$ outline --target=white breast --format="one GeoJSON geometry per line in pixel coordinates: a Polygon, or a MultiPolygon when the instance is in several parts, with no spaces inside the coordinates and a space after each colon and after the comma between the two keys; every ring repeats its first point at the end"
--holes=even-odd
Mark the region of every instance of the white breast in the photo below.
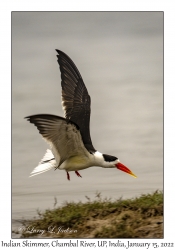
{"type": "Polygon", "coordinates": [[[62,163],[59,168],[60,169],[68,171],[76,171],[88,168],[93,166],[94,165],[93,158],[89,153],[88,157],[84,155],[79,155],[71,157],[62,163]]]}

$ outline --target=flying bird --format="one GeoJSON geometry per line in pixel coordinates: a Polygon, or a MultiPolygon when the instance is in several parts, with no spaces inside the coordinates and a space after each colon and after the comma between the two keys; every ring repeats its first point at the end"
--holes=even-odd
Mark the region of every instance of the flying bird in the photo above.
{"type": "Polygon", "coordinates": [[[116,168],[129,174],[136,178],[136,175],[131,170],[121,163],[117,157],[101,153],[95,149],[92,143],[90,133],[90,124],[91,100],[81,75],[78,69],[72,60],[63,52],[56,49],[57,55],[57,60],[60,68],[61,74],[62,98],[62,104],[65,116],[64,118],[59,116],[47,114],[38,114],[25,117],[28,121],[36,126],[39,132],[50,146],[47,150],[42,160],[40,161],[38,166],[31,172],[30,177],[43,173],[51,169],[65,170],[67,174],[67,179],[70,180],[70,171],[74,171],[78,177],[82,177],[78,171],[94,166],[97,166],[105,168],[116,168]]]}

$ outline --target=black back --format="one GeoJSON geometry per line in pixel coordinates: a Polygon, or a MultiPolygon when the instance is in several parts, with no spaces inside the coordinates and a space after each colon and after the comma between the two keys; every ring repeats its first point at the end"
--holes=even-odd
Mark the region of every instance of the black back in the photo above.
{"type": "Polygon", "coordinates": [[[63,52],[59,50],[56,50],[58,54],[57,56],[59,65],[60,66],[61,76],[62,82],[61,80],[62,92],[62,102],[65,113],[65,118],[77,124],[80,130],[83,142],[87,150],[92,153],[96,151],[93,146],[92,143],[90,135],[90,112],[91,112],[90,108],[91,100],[86,87],[80,74],[76,66],[72,60],[63,52]]]}

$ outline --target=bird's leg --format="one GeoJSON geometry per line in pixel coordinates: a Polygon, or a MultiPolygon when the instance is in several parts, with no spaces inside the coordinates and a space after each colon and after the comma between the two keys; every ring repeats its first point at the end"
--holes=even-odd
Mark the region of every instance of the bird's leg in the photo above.
{"type": "Polygon", "coordinates": [[[70,180],[70,176],[68,172],[67,173],[67,179],[70,180]]]}
{"type": "Polygon", "coordinates": [[[78,173],[80,172],[76,171],[75,172],[78,177],[83,177],[78,173]]]}

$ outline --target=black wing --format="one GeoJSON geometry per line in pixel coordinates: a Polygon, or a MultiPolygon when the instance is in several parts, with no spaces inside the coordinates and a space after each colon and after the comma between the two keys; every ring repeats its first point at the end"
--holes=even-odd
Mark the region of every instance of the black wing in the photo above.
{"type": "Polygon", "coordinates": [[[91,100],[86,87],[80,74],[76,66],[72,60],[63,52],[59,50],[56,50],[58,54],[57,56],[59,65],[60,66],[61,76],[62,82],[61,80],[62,90],[62,103],[65,114],[65,118],[70,120],[78,125],[82,138],[84,144],[87,150],[93,153],[93,152],[97,151],[93,147],[90,135],[90,106],[91,100]]]}

